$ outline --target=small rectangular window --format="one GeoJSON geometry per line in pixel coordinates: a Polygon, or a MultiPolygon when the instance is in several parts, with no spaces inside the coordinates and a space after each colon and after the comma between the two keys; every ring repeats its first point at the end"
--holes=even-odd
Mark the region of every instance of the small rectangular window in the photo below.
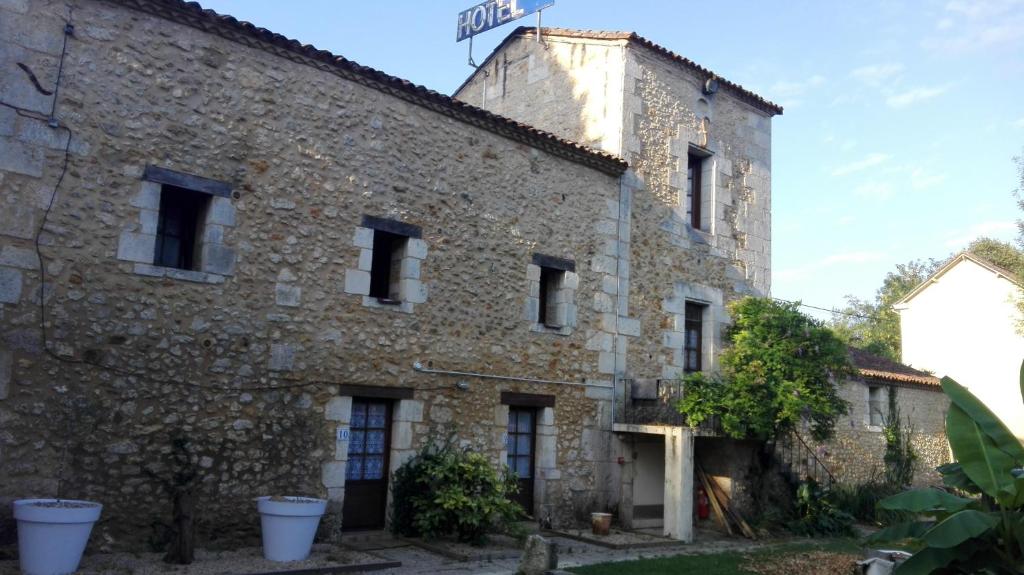
{"type": "Polygon", "coordinates": [[[693,302],[686,302],[685,307],[684,350],[684,372],[691,373],[702,371],[703,337],[703,317],[706,305],[693,302]]]}
{"type": "Polygon", "coordinates": [[[870,426],[880,427],[884,425],[884,405],[883,392],[884,388],[880,386],[869,386],[868,391],[868,399],[869,421],[870,426]]]}
{"type": "Polygon", "coordinates": [[[562,283],[565,272],[562,270],[541,266],[538,313],[538,323],[549,327],[562,327],[558,320],[557,305],[562,302],[558,299],[562,283]]]}
{"type": "Polygon", "coordinates": [[[704,157],[690,152],[688,156],[687,181],[687,206],[690,213],[690,223],[693,228],[697,229],[701,229],[702,225],[702,215],[701,210],[702,198],[701,194],[702,186],[701,178],[703,166],[704,157]]]}
{"type": "Polygon", "coordinates": [[[203,226],[211,195],[170,185],[163,185],[161,189],[154,265],[189,270],[200,270],[200,251],[203,226]]]}
{"type": "Polygon", "coordinates": [[[400,303],[401,298],[400,291],[401,261],[404,256],[408,237],[379,230],[374,230],[373,241],[373,250],[371,268],[370,296],[376,298],[382,303],[400,303]]]}

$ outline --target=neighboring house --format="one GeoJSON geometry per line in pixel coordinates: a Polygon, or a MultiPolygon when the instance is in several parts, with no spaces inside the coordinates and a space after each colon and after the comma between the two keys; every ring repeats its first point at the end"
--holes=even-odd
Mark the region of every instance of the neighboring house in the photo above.
{"type": "Polygon", "coordinates": [[[911,430],[912,446],[918,459],[914,475],[914,485],[941,484],[941,477],[934,469],[950,461],[950,453],[945,434],[945,418],[949,405],[949,398],[944,394],[937,378],[926,373],[859,349],[850,348],[850,360],[856,370],[856,376],[840,384],[840,396],[850,404],[850,413],[837,421],[835,438],[819,448],[820,459],[840,483],[856,484],[879,479],[884,476],[886,442],[882,432],[890,413],[890,394],[895,394],[894,398],[900,414],[902,426],[911,430]]]}
{"type": "Polygon", "coordinates": [[[592,259],[592,267],[611,266],[610,255],[619,254],[620,283],[594,299],[595,309],[603,310],[603,326],[616,326],[619,336],[595,332],[586,345],[600,351],[601,365],[625,385],[617,385],[611,455],[619,454],[620,465],[610,467],[611,498],[625,526],[662,526],[666,535],[689,538],[695,462],[721,481],[741,505],[750,500],[742,479],[757,447],[747,442],[733,442],[681,427],[671,404],[679,376],[689,372],[715,370],[728,302],[746,294],[770,294],[771,232],[771,120],[782,108],[635,33],[555,29],[523,28],[512,31],[455,93],[457,99],[625,158],[631,166],[624,178],[638,189],[623,189],[617,238],[592,259]]]}
{"type": "Polygon", "coordinates": [[[707,470],[731,484],[735,444],[637,414],[651,393],[648,382],[714,368],[729,300],[770,291],[770,123],[781,108],[636,35],[551,32],[540,45],[518,30],[481,67],[504,83],[493,90],[544,116],[505,118],[331,54],[178,0],[25,0],[0,6],[0,172],[0,498],[0,545],[13,541],[9,499],[36,496],[89,498],[105,504],[95,543],[128,548],[164,538],[172,509],[166,488],[175,470],[174,447],[184,445],[201,480],[199,531],[225,541],[244,540],[259,528],[251,498],[265,494],[316,494],[331,500],[325,533],[384,525],[389,473],[434,437],[453,431],[461,443],[520,473],[523,504],[536,518],[564,526],[611,507],[630,525],[637,495],[661,494],[657,501],[639,501],[644,518],[678,539],[692,540],[694,453],[705,449],[707,470]]]}
{"type": "Polygon", "coordinates": [[[1024,441],[1024,401],[1021,397],[1020,378],[1021,363],[1024,358],[1024,337],[1016,330],[1021,317],[1016,303],[1022,296],[1022,285],[1014,274],[970,253],[962,253],[951,260],[895,305],[900,317],[903,362],[916,368],[952,378],[969,389],[982,401],[1020,438],[1024,441]]]}

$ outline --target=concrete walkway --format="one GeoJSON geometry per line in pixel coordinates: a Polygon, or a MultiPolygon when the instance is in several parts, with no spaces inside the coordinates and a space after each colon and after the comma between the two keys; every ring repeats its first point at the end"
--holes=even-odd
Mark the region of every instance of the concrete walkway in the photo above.
{"type": "MultiPolygon", "coordinates": [[[[439,573],[443,574],[510,575],[516,572],[519,558],[509,558],[507,552],[496,552],[491,560],[459,561],[419,547],[410,542],[394,539],[382,533],[377,536],[371,535],[360,541],[350,544],[353,548],[368,551],[387,560],[401,561],[402,567],[375,573],[395,575],[439,573]]],[[[703,538],[699,535],[696,543],[652,549],[631,549],[615,550],[563,537],[546,536],[559,545],[559,569],[606,562],[615,562],[678,555],[717,553],[727,551],[745,551],[778,545],[793,540],[774,540],[758,542],[737,538],[725,538],[708,534],[703,538]]]]}

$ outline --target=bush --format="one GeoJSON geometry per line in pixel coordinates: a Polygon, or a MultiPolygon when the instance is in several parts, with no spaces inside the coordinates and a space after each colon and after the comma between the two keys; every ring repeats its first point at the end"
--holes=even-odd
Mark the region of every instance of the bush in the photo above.
{"type": "Polygon", "coordinates": [[[853,517],[858,521],[882,527],[906,521],[912,518],[910,514],[877,507],[879,501],[902,491],[902,487],[874,478],[856,485],[835,485],[831,490],[835,506],[853,517]]]}
{"type": "Polygon", "coordinates": [[[848,513],[839,508],[834,499],[833,491],[822,488],[815,480],[810,479],[798,485],[796,493],[796,504],[797,518],[788,523],[788,528],[797,535],[808,536],[848,536],[853,534],[852,526],[854,518],[848,513]]]}
{"type": "Polygon", "coordinates": [[[394,534],[435,538],[454,534],[462,543],[483,544],[488,533],[503,532],[518,535],[519,526],[514,523],[525,514],[522,507],[508,498],[518,492],[515,478],[503,464],[499,472],[484,455],[457,448],[451,437],[439,444],[430,443],[394,472],[392,484],[391,530],[394,534]]]}

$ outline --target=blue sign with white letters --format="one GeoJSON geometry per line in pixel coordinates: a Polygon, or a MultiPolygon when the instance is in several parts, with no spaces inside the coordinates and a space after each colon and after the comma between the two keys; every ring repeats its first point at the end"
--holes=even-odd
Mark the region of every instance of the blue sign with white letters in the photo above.
{"type": "Polygon", "coordinates": [[[489,0],[461,12],[458,17],[457,42],[470,38],[475,35],[515,20],[553,5],[555,0],[489,0]]]}

